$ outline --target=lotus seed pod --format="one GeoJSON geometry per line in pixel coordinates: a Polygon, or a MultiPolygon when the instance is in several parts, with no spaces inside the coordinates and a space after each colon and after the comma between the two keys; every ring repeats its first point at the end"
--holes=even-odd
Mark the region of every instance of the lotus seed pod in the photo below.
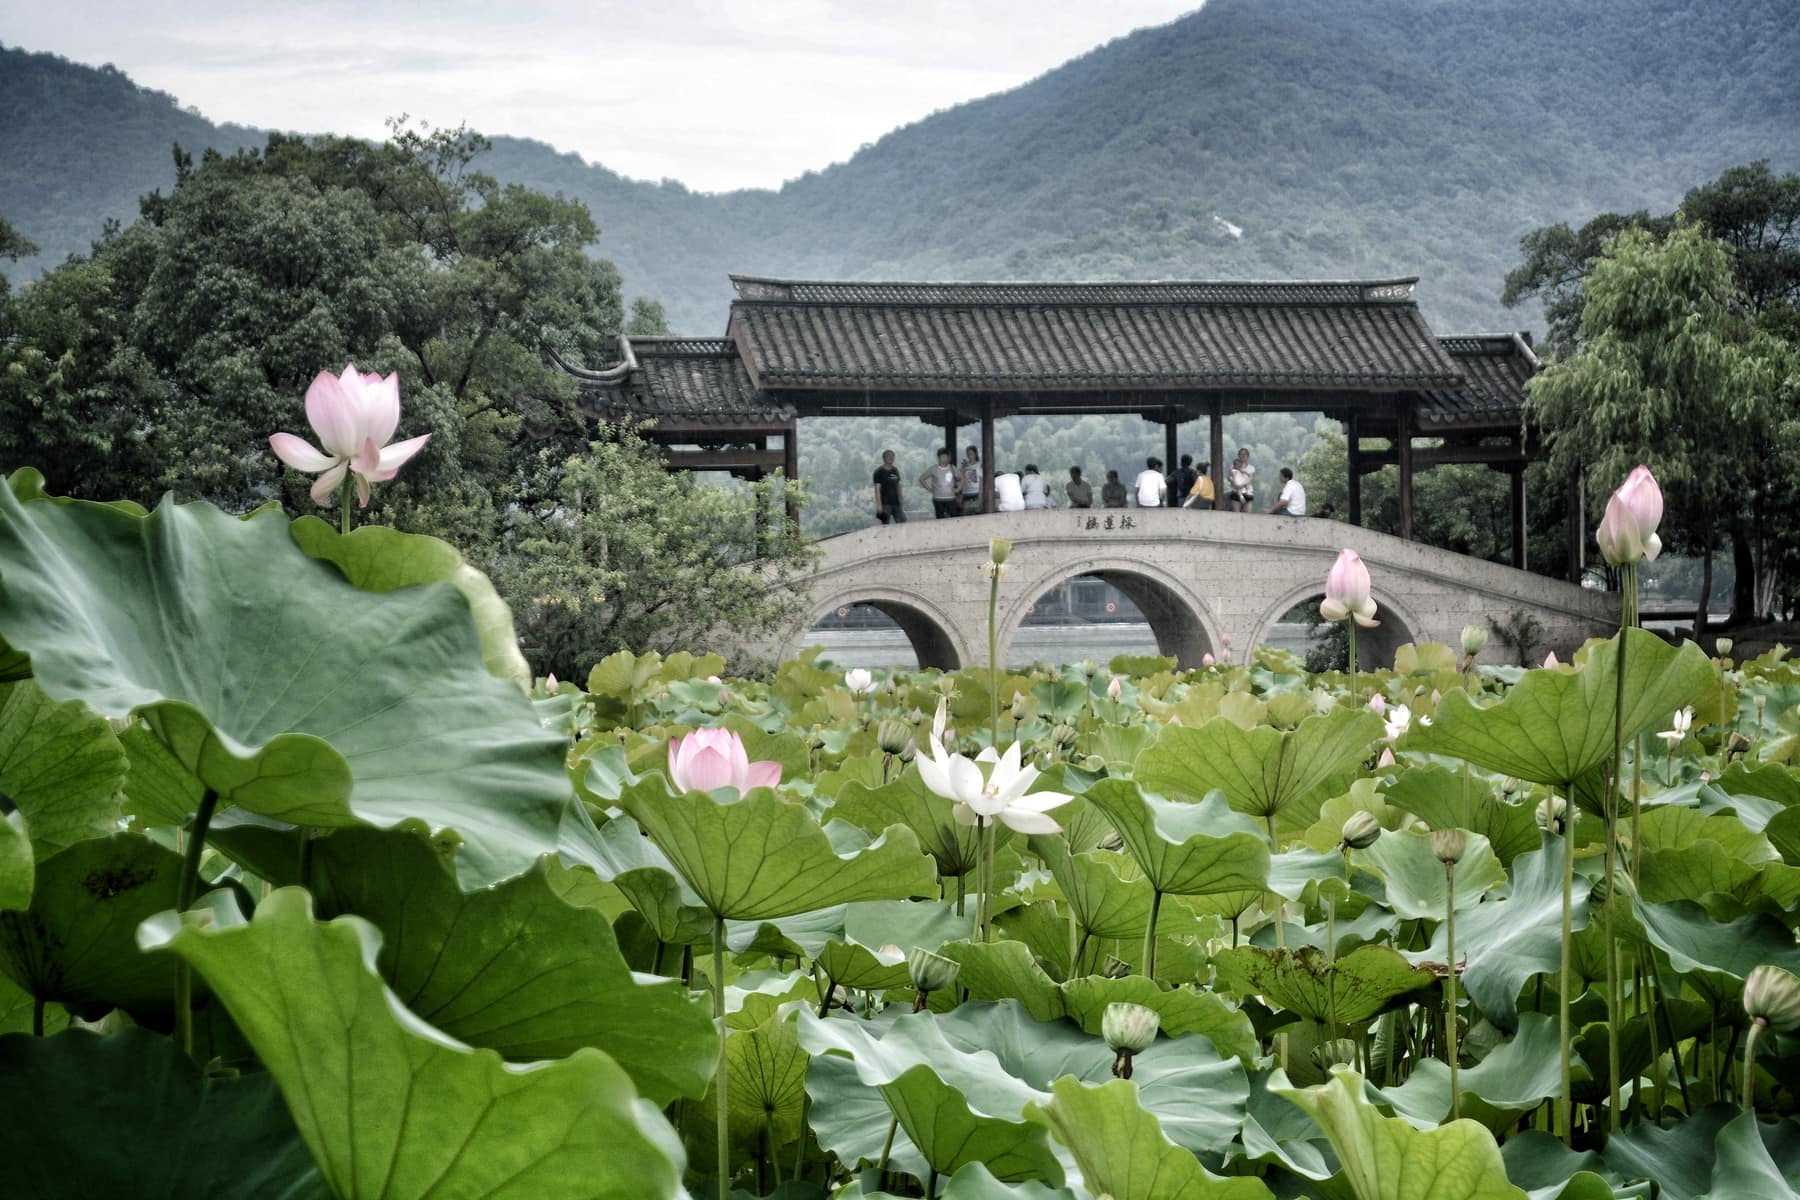
{"type": "Polygon", "coordinates": [[[1057,746],[1065,749],[1075,744],[1079,735],[1077,730],[1072,726],[1065,723],[1056,725],[1052,731],[1052,739],[1057,746]]]}
{"type": "Polygon", "coordinates": [[[1559,796],[1549,796],[1539,803],[1536,810],[1536,821],[1540,829],[1557,834],[1563,834],[1567,818],[1567,800],[1559,796]]]}
{"type": "Polygon", "coordinates": [[[1431,837],[1431,846],[1433,854],[1442,862],[1450,865],[1461,861],[1466,849],[1467,835],[1465,831],[1459,828],[1433,830],[1431,837]]]}
{"type": "Polygon", "coordinates": [[[1514,796],[1520,789],[1522,783],[1516,777],[1506,776],[1501,779],[1500,788],[1501,794],[1506,797],[1514,796]]]}
{"type": "Polygon", "coordinates": [[[996,566],[1003,565],[1009,557],[1012,547],[1012,543],[1005,539],[994,538],[990,540],[990,562],[996,566]]]}
{"type": "Polygon", "coordinates": [[[1800,978],[1781,968],[1770,965],[1761,965],[1752,970],[1745,981],[1743,1002],[1746,1013],[1753,1019],[1778,1032],[1790,1032],[1800,1027],[1800,978]]]}
{"type": "Polygon", "coordinates": [[[956,694],[956,682],[953,676],[945,675],[939,678],[937,682],[937,689],[942,697],[949,698],[956,694]]]}
{"type": "Polygon", "coordinates": [[[1479,655],[1484,648],[1488,639],[1488,632],[1485,627],[1474,625],[1464,626],[1461,632],[1461,644],[1464,654],[1471,656],[1479,655]]]}
{"type": "Polygon", "coordinates": [[[1098,849],[1109,851],[1118,851],[1123,849],[1124,845],[1122,838],[1116,831],[1110,831],[1101,838],[1097,844],[1098,849]]]}
{"type": "Polygon", "coordinates": [[[1029,707],[1025,693],[1016,693],[1011,704],[1010,710],[1012,721],[1019,722],[1026,720],[1029,715],[1029,707]]]}
{"type": "Polygon", "coordinates": [[[814,726],[809,734],[808,743],[810,748],[815,751],[824,748],[826,742],[824,730],[818,726],[814,726]]]}
{"type": "Polygon", "coordinates": [[[1314,1046],[1311,1052],[1311,1059],[1316,1068],[1328,1074],[1333,1066],[1347,1066],[1354,1067],[1357,1057],[1357,1046],[1354,1040],[1347,1038],[1325,1040],[1314,1046]]]}
{"type": "Polygon", "coordinates": [[[1080,665],[1080,669],[1083,675],[1086,679],[1091,680],[1100,672],[1100,664],[1093,660],[1084,660],[1080,665]]]}
{"type": "Polygon", "coordinates": [[[1160,1027],[1160,1015],[1153,1009],[1133,1003],[1115,1002],[1107,1005],[1102,1018],[1102,1034],[1110,1049],[1117,1051],[1124,1050],[1136,1053],[1144,1051],[1154,1042],[1160,1027]]]}
{"type": "Polygon", "coordinates": [[[960,971],[960,963],[922,948],[914,948],[908,958],[909,973],[915,989],[921,992],[939,991],[952,986],[960,971]]]}
{"type": "Polygon", "coordinates": [[[909,738],[906,745],[900,753],[899,757],[903,763],[911,763],[917,758],[918,748],[916,738],[909,738]]]}
{"type": "Polygon", "coordinates": [[[1381,826],[1373,814],[1367,811],[1357,811],[1346,819],[1342,827],[1342,846],[1356,850],[1366,849],[1375,843],[1381,832],[1381,826]]]}
{"type": "Polygon", "coordinates": [[[1734,640],[1729,637],[1721,637],[1716,639],[1715,646],[1718,657],[1724,658],[1730,655],[1734,647],[1734,640]]]}
{"type": "Polygon", "coordinates": [[[883,753],[889,755],[898,755],[903,751],[911,735],[910,728],[900,720],[884,719],[877,725],[876,738],[877,744],[883,753]]]}
{"type": "Polygon", "coordinates": [[[1111,979],[1123,978],[1132,974],[1132,967],[1130,963],[1113,955],[1107,954],[1101,968],[1101,974],[1105,977],[1111,979]]]}

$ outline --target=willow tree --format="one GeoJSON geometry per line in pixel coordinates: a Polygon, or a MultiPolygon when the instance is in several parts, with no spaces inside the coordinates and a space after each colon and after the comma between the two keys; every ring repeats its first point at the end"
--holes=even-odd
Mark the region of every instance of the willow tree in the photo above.
{"type": "Polygon", "coordinates": [[[1704,570],[1695,620],[1696,633],[1704,628],[1712,581],[1712,557],[1735,514],[1751,510],[1768,481],[1793,473],[1796,454],[1776,438],[1784,419],[1781,398],[1795,371],[1793,347],[1755,325],[1734,282],[1728,248],[1694,224],[1682,222],[1660,243],[1648,230],[1626,229],[1614,238],[1584,283],[1579,333],[1582,351],[1551,365],[1528,384],[1527,419],[1540,428],[1554,468],[1561,474],[1584,470],[1608,490],[1639,462],[1648,465],[1663,484],[1669,503],[1666,524],[1683,549],[1701,556],[1704,570]]]}

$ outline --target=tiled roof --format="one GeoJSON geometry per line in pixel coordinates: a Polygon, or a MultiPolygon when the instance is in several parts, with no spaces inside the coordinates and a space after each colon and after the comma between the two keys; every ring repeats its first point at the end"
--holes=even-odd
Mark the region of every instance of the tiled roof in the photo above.
{"type": "Polygon", "coordinates": [[[625,369],[616,380],[588,381],[582,384],[583,400],[606,416],[736,425],[786,422],[794,417],[794,406],[761,392],[752,384],[732,341],[720,338],[648,337],[633,336],[620,338],[625,369]]]}
{"type": "Polygon", "coordinates": [[[1413,279],[1350,282],[954,283],[876,283],[789,281],[736,276],[730,329],[752,377],[761,387],[919,391],[1259,388],[1408,390],[1458,385],[1462,376],[1428,329],[1412,298],[1413,279]]]}
{"type": "Polygon", "coordinates": [[[1437,341],[1462,370],[1466,381],[1458,388],[1427,390],[1415,410],[1417,426],[1423,431],[1432,427],[1477,425],[1510,428],[1519,426],[1525,397],[1524,384],[1542,365],[1524,336],[1512,333],[1442,336],[1437,341]]]}

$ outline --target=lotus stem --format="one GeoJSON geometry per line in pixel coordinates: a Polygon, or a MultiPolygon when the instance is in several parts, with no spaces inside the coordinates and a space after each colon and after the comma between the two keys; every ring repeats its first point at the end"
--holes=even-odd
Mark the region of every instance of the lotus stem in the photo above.
{"type": "Polygon", "coordinates": [[[1464,759],[1461,775],[1463,813],[1462,814],[1462,829],[1472,830],[1470,769],[1469,763],[1464,759]]]}
{"type": "Polygon", "coordinates": [[[1572,1149],[1574,1135],[1573,1122],[1571,1055],[1571,1019],[1569,990],[1571,973],[1573,868],[1575,831],[1578,821],[1578,809],[1570,795],[1565,808],[1564,848],[1562,882],[1561,945],[1558,984],[1560,1063],[1560,1093],[1558,1113],[1558,1133],[1572,1149]]]}
{"type": "Polygon", "coordinates": [[[720,1043],[716,1095],[716,1145],[719,1200],[729,1200],[730,1188],[728,1110],[728,1032],[726,1021],[724,971],[725,923],[723,915],[715,914],[712,941],[712,988],[714,996],[715,1016],[719,1024],[720,1043]]]}
{"type": "Polygon", "coordinates": [[[1618,798],[1623,776],[1623,713],[1626,696],[1626,668],[1628,653],[1628,635],[1635,607],[1636,573],[1634,564],[1621,568],[1624,585],[1626,615],[1619,631],[1616,664],[1615,711],[1613,757],[1603,796],[1604,834],[1604,877],[1606,881],[1606,901],[1603,915],[1604,927],[1609,1099],[1608,1129],[1616,1132],[1620,1127],[1620,1053],[1618,1028],[1622,1018],[1619,1006],[1619,973],[1614,924],[1617,890],[1615,876],[1617,857],[1618,798]]]}
{"type": "MultiPolygon", "coordinates": [[[[1274,915],[1276,944],[1278,949],[1285,949],[1285,933],[1283,919],[1284,902],[1278,893],[1271,891],[1267,893],[1274,915]]],[[[1266,814],[1266,820],[1272,856],[1278,853],[1278,842],[1276,814],[1272,811],[1266,814]]]]}
{"type": "Polygon", "coordinates": [[[1360,704],[1357,683],[1357,661],[1356,628],[1354,620],[1346,620],[1347,642],[1347,656],[1348,678],[1351,702],[1353,706],[1360,704]]]}
{"type": "MultiPolygon", "coordinates": [[[[219,799],[215,791],[207,789],[201,798],[185,853],[182,872],[178,885],[176,908],[178,916],[185,914],[196,898],[199,885],[200,869],[207,833],[219,799]]],[[[185,959],[177,959],[174,975],[174,1012],[176,1039],[184,1054],[191,1057],[193,1052],[192,1003],[192,971],[185,959]]]]}
{"type": "Polygon", "coordinates": [[[1159,889],[1153,888],[1151,906],[1145,934],[1144,951],[1144,974],[1154,982],[1155,972],[1156,933],[1163,892],[1159,889]]]}
{"type": "Polygon", "coordinates": [[[1447,969],[1445,980],[1445,1059],[1450,1071],[1451,1120],[1460,1119],[1459,1061],[1457,1023],[1456,976],[1456,953],[1454,920],[1455,904],[1454,881],[1455,862],[1445,862],[1447,889],[1446,907],[1447,969]]]}
{"type": "Polygon", "coordinates": [[[1763,1020],[1759,1018],[1751,1021],[1749,1031],[1744,1050],[1743,1080],[1741,1091],[1742,1108],[1745,1113],[1752,1113],[1754,1109],[1754,1065],[1757,1043],[1764,1026],[1763,1020]]]}
{"type": "Polygon", "coordinates": [[[351,531],[351,504],[354,487],[354,474],[347,470],[339,490],[338,502],[339,512],[339,535],[347,536],[351,531]]]}
{"type": "Polygon", "coordinates": [[[1327,898],[1327,940],[1326,944],[1329,1034],[1330,1039],[1334,1041],[1339,1037],[1339,1027],[1335,994],[1335,925],[1336,897],[1335,892],[1327,898]]]}
{"type": "Polygon", "coordinates": [[[999,753],[999,709],[998,688],[999,668],[997,660],[997,602],[1000,574],[996,566],[990,579],[987,620],[988,664],[990,702],[990,725],[991,743],[995,751],[999,753]]]}
{"type": "Polygon", "coordinates": [[[37,1038],[42,1038],[44,1034],[44,1021],[46,1002],[42,995],[34,996],[32,1024],[32,1035],[37,1038]]]}

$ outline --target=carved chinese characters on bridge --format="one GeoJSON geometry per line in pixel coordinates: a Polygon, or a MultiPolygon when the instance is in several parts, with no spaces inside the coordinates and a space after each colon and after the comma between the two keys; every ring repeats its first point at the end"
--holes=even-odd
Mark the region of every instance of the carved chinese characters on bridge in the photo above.
{"type": "Polygon", "coordinates": [[[1078,531],[1117,531],[1132,530],[1137,528],[1135,518],[1129,515],[1099,515],[1076,515],[1077,527],[1078,531]]]}

